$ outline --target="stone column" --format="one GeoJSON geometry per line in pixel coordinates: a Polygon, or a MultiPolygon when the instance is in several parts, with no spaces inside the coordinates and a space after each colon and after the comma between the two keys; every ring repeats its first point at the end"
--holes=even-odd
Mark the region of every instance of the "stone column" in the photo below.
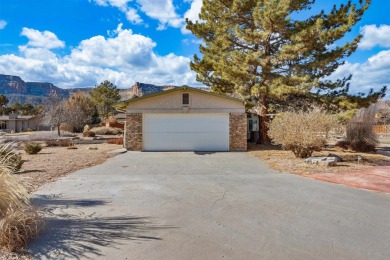
{"type": "Polygon", "coordinates": [[[125,141],[125,148],[130,151],[142,151],[143,147],[142,128],[142,113],[130,113],[126,115],[125,141]]]}
{"type": "Polygon", "coordinates": [[[246,113],[230,113],[229,116],[230,139],[229,146],[229,150],[232,151],[246,151],[247,149],[247,118],[246,113]]]}

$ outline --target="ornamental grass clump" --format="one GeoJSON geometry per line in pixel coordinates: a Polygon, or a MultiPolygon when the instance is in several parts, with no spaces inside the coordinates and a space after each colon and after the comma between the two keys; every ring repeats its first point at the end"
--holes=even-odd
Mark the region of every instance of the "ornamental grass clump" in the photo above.
{"type": "Polygon", "coordinates": [[[379,142],[377,136],[373,130],[375,123],[375,116],[377,109],[376,105],[373,105],[368,108],[360,109],[355,116],[351,118],[347,124],[346,131],[346,140],[348,144],[350,149],[361,152],[369,152],[374,151],[379,142]]]}
{"type": "Polygon", "coordinates": [[[2,145],[0,145],[0,157],[2,161],[5,160],[3,163],[5,163],[7,166],[8,164],[11,170],[12,168],[12,172],[19,171],[21,168],[23,164],[23,161],[20,154],[17,154],[13,148],[12,149],[13,143],[11,143],[13,142],[2,145]]]}
{"type": "Polygon", "coordinates": [[[28,193],[25,187],[19,183],[17,176],[13,175],[15,169],[10,158],[14,153],[10,147],[3,146],[0,150],[2,152],[0,158],[0,249],[5,249],[12,252],[16,252],[25,249],[28,241],[37,235],[42,225],[42,221],[39,215],[29,204],[28,193]],[[7,153],[3,152],[7,149],[7,153]]]}
{"type": "Polygon", "coordinates": [[[275,144],[280,144],[284,149],[291,150],[297,158],[306,158],[311,156],[314,151],[320,151],[326,144],[326,138],[329,131],[336,127],[337,121],[335,117],[321,112],[300,112],[296,113],[292,112],[285,112],[276,115],[276,116],[269,126],[269,136],[275,144]]]}

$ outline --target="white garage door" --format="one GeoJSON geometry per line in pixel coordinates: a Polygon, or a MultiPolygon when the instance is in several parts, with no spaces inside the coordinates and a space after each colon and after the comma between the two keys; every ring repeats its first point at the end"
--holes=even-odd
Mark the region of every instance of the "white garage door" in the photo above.
{"type": "Polygon", "coordinates": [[[145,151],[229,151],[229,114],[143,114],[143,142],[145,151]]]}

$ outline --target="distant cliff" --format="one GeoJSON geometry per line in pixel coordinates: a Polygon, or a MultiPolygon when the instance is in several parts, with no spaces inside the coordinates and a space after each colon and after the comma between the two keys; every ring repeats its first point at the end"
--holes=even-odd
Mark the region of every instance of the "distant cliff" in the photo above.
{"type": "Polygon", "coordinates": [[[171,85],[160,86],[149,84],[137,82],[129,89],[127,94],[128,94],[130,98],[134,96],[142,96],[151,94],[155,93],[160,92],[174,88],[176,87],[171,85]]]}
{"type": "Polygon", "coordinates": [[[43,102],[48,97],[53,93],[62,98],[69,98],[69,91],[65,89],[61,89],[50,83],[30,82],[24,82],[21,78],[17,76],[7,75],[0,74],[0,94],[6,95],[12,105],[13,102],[26,103],[38,104],[43,102]]]}

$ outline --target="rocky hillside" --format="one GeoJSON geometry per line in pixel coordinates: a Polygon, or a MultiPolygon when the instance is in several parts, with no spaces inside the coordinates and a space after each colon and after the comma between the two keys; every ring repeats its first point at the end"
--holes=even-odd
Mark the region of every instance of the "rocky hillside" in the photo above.
{"type": "MultiPolygon", "coordinates": [[[[31,82],[25,82],[19,76],[6,75],[0,74],[0,94],[7,96],[10,104],[17,102],[22,103],[41,104],[53,93],[62,98],[67,98],[78,91],[90,92],[93,88],[85,88],[63,89],[56,86],[51,83],[31,82]]],[[[129,89],[120,89],[121,100],[125,100],[130,99],[135,96],[142,96],[175,88],[175,86],[169,85],[158,86],[156,85],[137,82],[129,89]]]]}
{"type": "Polygon", "coordinates": [[[176,87],[171,85],[160,86],[149,84],[137,82],[128,90],[123,92],[122,96],[125,94],[127,98],[131,98],[135,96],[139,96],[138,97],[155,93],[160,92],[174,88],[176,87]]]}
{"type": "Polygon", "coordinates": [[[20,77],[16,76],[0,74],[0,94],[6,95],[12,105],[13,102],[26,103],[38,104],[44,102],[45,98],[49,97],[51,93],[55,93],[57,95],[62,98],[69,98],[69,91],[64,89],[59,88],[54,85],[50,83],[31,82],[27,82],[23,81],[20,77]]]}

